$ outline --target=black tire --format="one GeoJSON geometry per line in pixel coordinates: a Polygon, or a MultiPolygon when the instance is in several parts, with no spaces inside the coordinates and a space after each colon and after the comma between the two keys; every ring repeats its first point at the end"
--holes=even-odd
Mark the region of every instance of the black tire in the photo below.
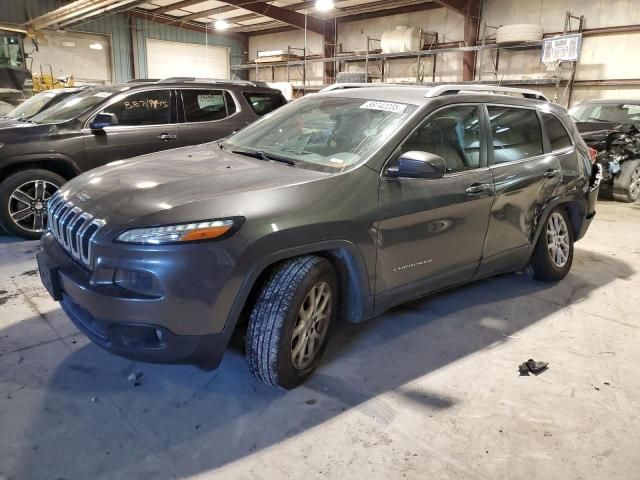
{"type": "Polygon", "coordinates": [[[638,200],[640,196],[640,160],[629,160],[621,163],[621,171],[619,175],[613,179],[613,198],[617,201],[628,203],[632,203],[638,200]]]}
{"type": "MultiPolygon", "coordinates": [[[[336,272],[327,260],[317,256],[304,256],[288,260],[274,268],[261,288],[250,316],[246,339],[246,355],[249,368],[254,376],[268,385],[291,389],[301,384],[316,368],[326,347],[332,326],[335,320],[338,301],[336,272]],[[300,315],[303,304],[311,306],[310,296],[312,291],[319,291],[320,287],[323,292],[330,291],[329,304],[324,309],[328,316],[322,323],[322,337],[317,341],[308,335],[319,330],[318,321],[314,320],[313,329],[306,329],[300,315]],[[295,348],[303,337],[312,339],[314,346],[313,354],[307,358],[308,364],[302,364],[298,355],[294,358],[295,348]],[[295,328],[303,328],[303,332],[294,337],[295,328]]],[[[308,351],[305,345],[301,350],[308,351]]]]}
{"type": "MultiPolygon", "coordinates": [[[[8,233],[30,240],[39,239],[46,227],[46,218],[43,214],[46,203],[46,199],[66,182],[64,178],[52,172],[41,169],[32,169],[17,172],[6,178],[0,185],[0,224],[8,233]],[[19,201],[14,193],[20,188],[24,191],[31,191],[29,187],[31,182],[44,182],[38,185],[43,185],[46,193],[39,202],[34,201],[31,207],[26,203],[30,199],[19,196],[24,199],[19,201]],[[23,209],[32,209],[24,214],[33,213],[32,217],[16,221],[21,215],[15,215],[23,209]],[[40,229],[40,219],[43,223],[40,229]],[[38,216],[36,221],[36,213],[38,216]]],[[[35,191],[32,192],[34,197],[38,196],[35,191]]]]}
{"type": "Polygon", "coordinates": [[[567,275],[571,268],[574,250],[574,235],[573,228],[566,210],[561,207],[557,207],[551,212],[546,220],[539,237],[530,261],[530,264],[533,270],[535,279],[541,281],[558,281],[563,279],[567,275]],[[567,251],[562,254],[567,256],[564,263],[555,259],[552,251],[553,247],[559,248],[559,241],[556,239],[554,244],[554,236],[549,232],[555,228],[552,224],[558,219],[557,214],[562,218],[566,232],[566,239],[563,234],[563,241],[562,245],[567,244],[567,251]]]}

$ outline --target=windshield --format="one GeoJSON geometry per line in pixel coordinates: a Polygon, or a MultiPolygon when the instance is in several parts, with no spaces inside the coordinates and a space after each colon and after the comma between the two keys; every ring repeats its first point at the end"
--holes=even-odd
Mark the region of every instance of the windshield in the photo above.
{"type": "Polygon", "coordinates": [[[640,104],[636,105],[630,104],[599,104],[591,103],[576,106],[569,110],[570,115],[578,122],[601,122],[624,123],[633,123],[640,122],[640,104]]]}
{"type": "Polygon", "coordinates": [[[92,88],[67,98],[54,106],[38,114],[31,118],[31,122],[41,124],[62,123],[73,119],[102,102],[106,99],[120,92],[112,89],[94,89],[92,88]]]}
{"type": "Polygon", "coordinates": [[[297,166],[321,171],[338,172],[362,162],[369,156],[415,111],[416,107],[402,103],[363,100],[350,98],[315,96],[296,101],[276,111],[272,114],[231,136],[223,145],[228,150],[257,152],[283,159],[293,160],[297,166]]]}
{"type": "Polygon", "coordinates": [[[27,119],[38,113],[57,96],[60,96],[60,100],[65,96],[52,92],[42,92],[35,95],[21,104],[6,115],[8,118],[15,119],[27,119]]]}

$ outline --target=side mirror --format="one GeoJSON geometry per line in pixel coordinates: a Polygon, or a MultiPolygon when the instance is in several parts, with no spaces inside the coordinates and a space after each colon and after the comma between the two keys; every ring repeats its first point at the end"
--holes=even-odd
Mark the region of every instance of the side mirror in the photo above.
{"type": "Polygon", "coordinates": [[[387,169],[387,176],[394,178],[410,178],[433,179],[442,178],[446,172],[446,165],[444,159],[434,154],[418,151],[410,151],[401,155],[398,161],[398,167],[387,169]]]}
{"type": "Polygon", "coordinates": [[[91,131],[101,131],[106,127],[118,125],[118,121],[116,115],[112,113],[98,113],[94,118],[90,125],[91,131]]]}

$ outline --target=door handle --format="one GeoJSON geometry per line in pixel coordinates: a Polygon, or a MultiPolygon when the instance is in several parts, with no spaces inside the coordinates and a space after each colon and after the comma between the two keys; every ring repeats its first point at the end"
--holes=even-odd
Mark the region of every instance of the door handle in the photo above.
{"type": "Polygon", "coordinates": [[[560,171],[558,170],[553,169],[549,169],[544,173],[544,177],[549,178],[554,178],[560,174],[560,171]]]}
{"type": "Polygon", "coordinates": [[[160,140],[166,141],[171,140],[177,139],[177,135],[164,133],[156,137],[160,140]]]}
{"type": "Polygon", "coordinates": [[[489,184],[479,183],[475,183],[467,187],[465,191],[466,193],[471,195],[475,195],[492,192],[492,186],[489,184]]]}

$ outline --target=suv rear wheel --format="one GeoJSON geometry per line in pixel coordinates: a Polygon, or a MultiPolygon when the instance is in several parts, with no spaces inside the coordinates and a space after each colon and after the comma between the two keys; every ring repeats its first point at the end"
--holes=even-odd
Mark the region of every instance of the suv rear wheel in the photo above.
{"type": "Polygon", "coordinates": [[[551,213],[546,221],[535,248],[530,263],[534,272],[534,279],[544,281],[559,281],[567,275],[571,267],[574,249],[574,235],[566,209],[557,206],[551,213]]]}
{"type": "Polygon", "coordinates": [[[640,160],[630,160],[622,163],[620,175],[614,178],[613,183],[613,195],[614,199],[621,202],[632,203],[638,200],[640,196],[640,160]]]}
{"type": "Polygon", "coordinates": [[[39,169],[19,171],[11,175],[0,184],[0,225],[8,232],[26,239],[38,239],[46,229],[47,225],[46,206],[47,200],[66,182],[64,178],[50,171],[39,169]]]}
{"type": "Polygon", "coordinates": [[[260,291],[250,316],[246,340],[246,354],[250,371],[260,380],[269,385],[290,389],[302,383],[316,368],[326,347],[330,331],[336,315],[337,301],[337,281],[334,269],[328,261],[318,256],[305,256],[286,261],[274,269],[260,291]]]}

